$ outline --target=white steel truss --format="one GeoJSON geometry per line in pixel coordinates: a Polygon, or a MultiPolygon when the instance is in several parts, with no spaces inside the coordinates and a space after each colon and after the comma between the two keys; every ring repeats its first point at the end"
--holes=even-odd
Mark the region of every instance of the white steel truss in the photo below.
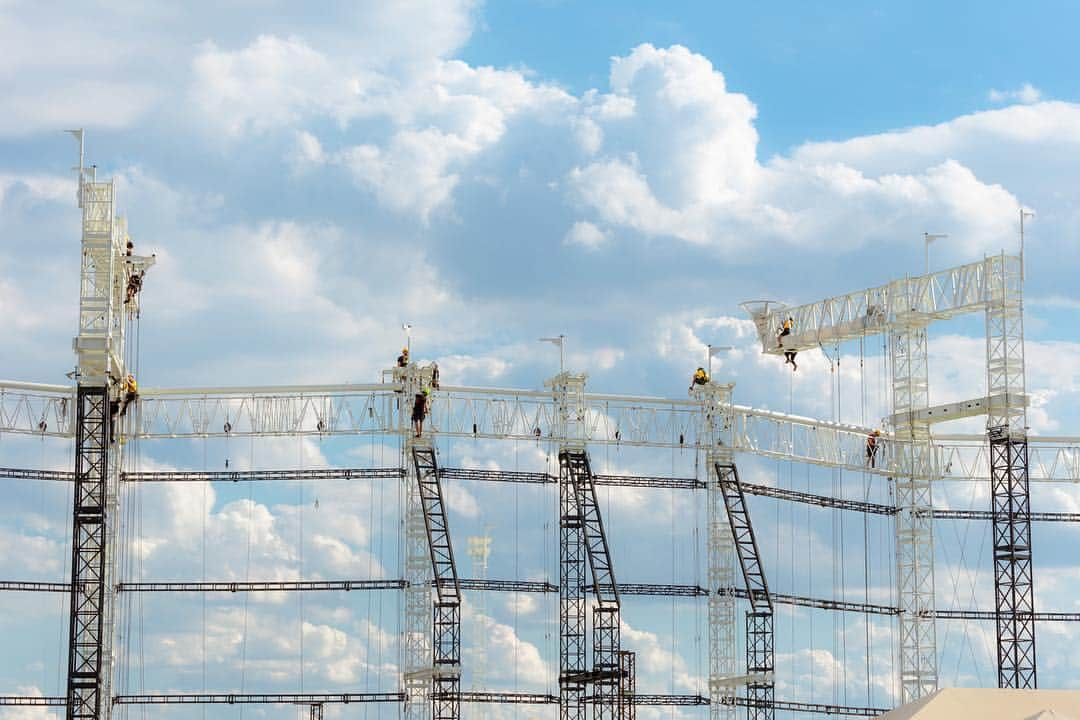
{"type": "MultiPolygon", "coordinates": [[[[145,389],[140,392],[140,417],[126,426],[127,435],[150,439],[175,438],[364,435],[398,433],[404,411],[397,406],[401,384],[370,384],[237,388],[145,389]]],[[[908,444],[886,432],[873,470],[865,467],[865,436],[871,429],[744,406],[731,406],[731,445],[735,450],[777,459],[894,476],[908,444]]],[[[538,427],[544,440],[560,440],[553,423],[557,411],[552,393],[543,391],[443,386],[436,396],[432,418],[425,423],[438,435],[458,438],[535,440],[538,427]]],[[[703,447],[695,423],[698,405],[694,400],[584,394],[586,417],[602,417],[586,440],[595,444],[621,444],[667,448],[703,447]]],[[[69,386],[0,381],[0,434],[73,438],[73,391],[69,386]]],[[[991,475],[985,435],[933,434],[937,465],[943,480],[988,481],[991,475]]],[[[1029,440],[1029,482],[1080,482],[1080,437],[1032,436],[1029,440]]]]}
{"type": "MultiPolygon", "coordinates": [[[[991,298],[991,279],[997,258],[987,259],[925,275],[897,279],[885,285],[862,290],[795,307],[769,302],[743,304],[756,323],[764,352],[781,355],[784,350],[804,350],[887,332],[897,321],[908,324],[921,318],[922,324],[984,309],[991,298]],[[792,332],[783,338],[783,348],[777,347],[777,331],[788,317],[793,318],[792,332]]],[[[1020,260],[1012,256],[1005,256],[1009,262],[1020,260]]]]}
{"type": "Polygon", "coordinates": [[[895,479],[895,492],[898,511],[895,522],[900,638],[899,648],[902,703],[911,702],[937,690],[936,620],[925,612],[934,608],[933,530],[931,482],[934,474],[934,461],[927,423],[915,421],[915,412],[928,406],[927,345],[926,326],[920,325],[894,328],[889,337],[889,346],[892,363],[892,395],[894,416],[902,420],[895,426],[895,434],[909,438],[911,450],[895,479]]]}
{"type": "Polygon", "coordinates": [[[710,382],[695,388],[694,393],[700,405],[700,422],[704,444],[704,461],[707,508],[707,530],[708,588],[709,666],[708,691],[710,702],[710,720],[733,720],[736,714],[736,690],[747,681],[745,676],[739,676],[736,628],[736,574],[734,545],[723,496],[718,480],[712,473],[713,466],[732,464],[733,427],[731,402],[733,386],[710,382]]]}

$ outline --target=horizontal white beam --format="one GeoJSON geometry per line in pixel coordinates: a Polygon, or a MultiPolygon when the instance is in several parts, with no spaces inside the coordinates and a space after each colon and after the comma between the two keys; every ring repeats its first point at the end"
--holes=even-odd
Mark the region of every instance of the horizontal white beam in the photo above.
{"type": "Polygon", "coordinates": [[[888,424],[892,427],[907,423],[916,424],[933,424],[983,415],[987,415],[991,408],[999,408],[1009,406],[1028,406],[1028,399],[1027,395],[1019,395],[1007,396],[1003,394],[996,395],[955,402],[941,404],[917,410],[910,413],[894,414],[888,418],[888,424]]]}
{"type": "Polygon", "coordinates": [[[998,299],[1002,284],[990,281],[1002,273],[1019,273],[1020,261],[1018,256],[1001,254],[972,263],[920,276],[901,278],[883,285],[793,307],[773,302],[746,303],[744,307],[755,323],[764,353],[780,355],[789,350],[802,351],[887,332],[890,327],[924,326],[936,321],[984,309],[989,303],[998,299]],[[790,317],[792,321],[791,333],[782,339],[782,348],[777,345],[777,335],[785,320],[790,317]]]}

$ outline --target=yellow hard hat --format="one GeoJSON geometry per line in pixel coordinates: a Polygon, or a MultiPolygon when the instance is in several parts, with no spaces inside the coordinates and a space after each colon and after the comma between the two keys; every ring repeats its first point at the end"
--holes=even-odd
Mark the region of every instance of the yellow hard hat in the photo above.
{"type": "Polygon", "coordinates": [[[407,347],[401,349],[403,354],[408,354],[409,351],[407,347]]]}

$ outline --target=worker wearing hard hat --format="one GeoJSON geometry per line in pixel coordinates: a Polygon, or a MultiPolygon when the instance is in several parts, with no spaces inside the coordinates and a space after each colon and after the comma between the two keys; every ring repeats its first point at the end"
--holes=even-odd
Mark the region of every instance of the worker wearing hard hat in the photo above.
{"type": "Polygon", "coordinates": [[[698,367],[694,373],[692,379],[688,392],[692,392],[696,386],[703,386],[709,382],[709,377],[704,368],[698,367]]]}
{"type": "Polygon", "coordinates": [[[397,359],[397,367],[402,368],[407,367],[409,363],[409,351],[407,347],[403,347],[401,353],[397,359]]]}

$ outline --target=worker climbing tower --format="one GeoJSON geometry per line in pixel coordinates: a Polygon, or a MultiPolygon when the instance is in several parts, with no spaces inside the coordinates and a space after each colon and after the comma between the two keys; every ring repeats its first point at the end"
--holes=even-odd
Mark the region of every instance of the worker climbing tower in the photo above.
{"type": "Polygon", "coordinates": [[[415,437],[408,410],[414,397],[431,385],[431,368],[410,363],[392,371],[393,380],[403,388],[396,399],[399,404],[399,431],[403,440],[403,476],[405,484],[405,599],[403,633],[403,684],[405,695],[405,716],[411,720],[435,720],[458,717],[459,704],[460,652],[460,588],[447,526],[433,447],[428,439],[415,437]]]}
{"type": "Polygon", "coordinates": [[[117,414],[127,370],[124,363],[125,320],[124,305],[126,288],[132,275],[146,271],[154,259],[127,254],[126,223],[116,216],[116,187],[113,180],[98,182],[95,171],[84,168],[84,131],[71,131],[79,142],[78,205],[82,211],[80,304],[78,334],[72,342],[76,356],[75,463],[68,661],[66,706],[68,720],[108,718],[111,708],[112,653],[114,600],[115,544],[122,443],[114,442],[119,431],[117,414]]]}

